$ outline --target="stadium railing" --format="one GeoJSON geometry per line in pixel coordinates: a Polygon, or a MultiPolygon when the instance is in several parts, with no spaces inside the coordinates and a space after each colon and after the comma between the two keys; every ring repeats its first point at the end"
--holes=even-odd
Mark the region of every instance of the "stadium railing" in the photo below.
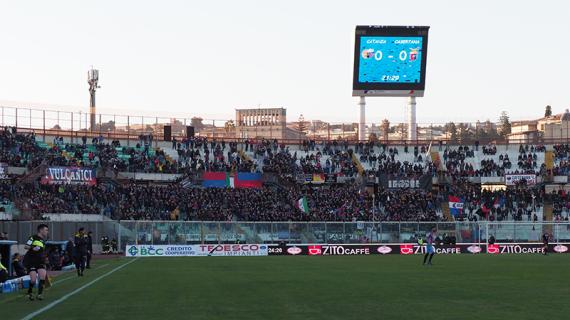
{"type": "Polygon", "coordinates": [[[570,223],[544,222],[334,222],[205,222],[183,221],[110,221],[88,222],[22,221],[0,221],[0,232],[7,232],[9,239],[23,244],[39,223],[47,223],[50,228],[50,240],[67,241],[80,226],[93,233],[94,244],[100,244],[101,237],[106,236],[111,240],[116,238],[121,249],[127,244],[186,244],[250,243],[405,243],[416,242],[419,237],[424,237],[427,232],[435,227],[442,240],[454,241],[458,243],[484,243],[492,237],[499,243],[539,243],[543,234],[548,233],[552,235],[553,242],[570,242],[570,223]]]}
{"type": "MultiPolygon", "coordinates": [[[[241,137],[236,137],[233,130],[235,121],[231,119],[213,119],[174,117],[163,117],[139,115],[96,114],[96,127],[92,130],[89,126],[90,113],[28,108],[19,106],[0,106],[0,126],[16,127],[19,133],[33,133],[47,140],[46,136],[62,136],[78,143],[84,135],[89,139],[96,138],[101,136],[108,140],[115,140],[138,141],[140,135],[152,134],[156,144],[164,139],[163,129],[164,125],[172,125],[172,135],[179,138],[185,136],[185,126],[194,126],[197,135],[239,142],[246,139],[241,137]]],[[[408,140],[406,132],[407,124],[403,123],[390,123],[390,131],[395,128],[396,132],[387,141],[382,138],[379,129],[374,132],[378,141],[384,143],[392,145],[402,145],[427,144],[440,141],[450,145],[465,145],[474,144],[477,140],[482,146],[488,143],[499,144],[544,144],[567,143],[566,137],[570,136],[570,127],[565,128],[566,132],[560,132],[561,138],[557,139],[547,139],[541,136],[533,138],[516,139],[512,137],[507,140],[498,136],[478,135],[477,131],[483,131],[488,127],[499,126],[499,124],[475,123],[464,122],[456,124],[467,128],[476,129],[472,135],[463,135],[458,131],[456,138],[452,138],[450,133],[444,133],[445,123],[418,123],[418,137],[415,141],[408,140]]],[[[298,144],[307,139],[319,141],[330,141],[338,139],[347,140],[353,143],[358,142],[357,138],[358,134],[354,123],[346,122],[341,123],[315,122],[306,121],[306,139],[279,139],[280,143],[289,144],[298,144]]],[[[271,130],[269,136],[262,137],[267,139],[280,138],[276,131],[274,136],[271,130]]],[[[378,124],[367,123],[370,129],[377,128],[378,124]]],[[[247,139],[257,139],[258,133],[253,134],[247,139]]],[[[512,133],[519,133],[514,128],[512,133]]]]}

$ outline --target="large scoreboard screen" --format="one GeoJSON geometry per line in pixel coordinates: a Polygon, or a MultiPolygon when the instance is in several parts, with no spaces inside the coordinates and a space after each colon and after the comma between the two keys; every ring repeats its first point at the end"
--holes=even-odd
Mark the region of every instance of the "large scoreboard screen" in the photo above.
{"type": "Polygon", "coordinates": [[[380,26],[357,26],[356,30],[353,85],[353,96],[422,96],[425,88],[425,76],[427,52],[427,41],[429,27],[402,27],[380,26]]]}

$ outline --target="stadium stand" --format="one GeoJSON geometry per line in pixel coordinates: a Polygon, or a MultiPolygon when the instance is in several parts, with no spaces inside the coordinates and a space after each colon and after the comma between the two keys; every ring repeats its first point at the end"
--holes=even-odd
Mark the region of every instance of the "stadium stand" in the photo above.
{"type": "Polygon", "coordinates": [[[13,128],[4,128],[0,134],[0,161],[10,167],[26,168],[27,175],[11,175],[0,184],[3,209],[28,214],[29,218],[41,218],[44,213],[97,213],[116,219],[138,220],[159,219],[173,220],[254,221],[352,221],[371,220],[394,221],[497,220],[536,221],[546,219],[568,220],[570,199],[563,191],[547,195],[542,184],[528,185],[522,183],[497,190],[485,188],[482,179],[498,179],[510,174],[525,174],[538,177],[568,174],[570,147],[566,145],[555,145],[553,170],[546,170],[545,157],[546,145],[495,145],[473,146],[389,145],[371,142],[354,144],[347,141],[318,141],[306,140],[296,144],[285,144],[275,140],[247,140],[234,142],[197,137],[174,140],[171,145],[153,146],[152,136],[141,136],[134,146],[124,145],[118,140],[107,141],[101,137],[87,141],[87,136],[75,143],[58,136],[48,143],[32,134],[17,134],[13,128]],[[40,175],[32,173],[45,171],[46,166],[85,167],[97,169],[99,182],[96,186],[74,185],[46,185],[39,183],[40,175]],[[202,188],[200,175],[205,172],[225,172],[232,176],[237,172],[261,173],[266,181],[261,189],[202,188]],[[430,182],[427,188],[407,187],[390,188],[380,182],[387,179],[420,180],[430,182]],[[169,181],[149,179],[140,181],[119,178],[119,172],[175,175],[169,181]],[[452,214],[449,209],[450,196],[460,199],[464,209],[452,214]],[[545,199],[555,199],[551,217],[544,214],[545,199]],[[310,208],[306,213],[294,206],[304,196],[310,208]],[[317,183],[307,183],[306,176],[325,177],[317,183]],[[328,177],[334,178],[331,184],[328,177]]]}

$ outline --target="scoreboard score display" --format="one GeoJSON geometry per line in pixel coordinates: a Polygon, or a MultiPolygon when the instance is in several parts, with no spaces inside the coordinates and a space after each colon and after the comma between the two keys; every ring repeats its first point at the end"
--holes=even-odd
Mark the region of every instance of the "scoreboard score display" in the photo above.
{"type": "Polygon", "coordinates": [[[428,35],[429,27],[367,26],[356,26],[353,83],[353,96],[411,96],[420,97],[424,94],[428,35]]]}

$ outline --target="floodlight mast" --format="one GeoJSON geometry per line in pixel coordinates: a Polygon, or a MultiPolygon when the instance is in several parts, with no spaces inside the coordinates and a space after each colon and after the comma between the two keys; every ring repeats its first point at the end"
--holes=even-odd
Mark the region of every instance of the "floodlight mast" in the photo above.
{"type": "Polygon", "coordinates": [[[95,69],[91,68],[88,72],[88,80],[90,96],[90,130],[95,132],[96,126],[96,90],[101,87],[98,85],[99,75],[99,71],[95,69]]]}

